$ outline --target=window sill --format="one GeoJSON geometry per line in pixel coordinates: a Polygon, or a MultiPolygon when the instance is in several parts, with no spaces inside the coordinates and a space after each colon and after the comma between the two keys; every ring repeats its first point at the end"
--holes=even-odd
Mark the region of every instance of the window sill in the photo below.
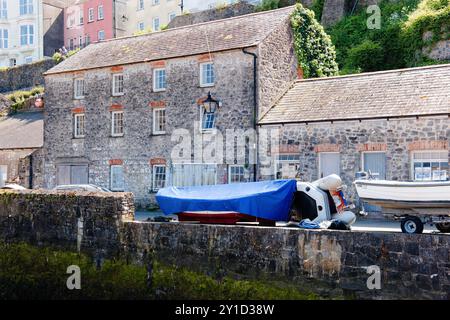
{"type": "Polygon", "coordinates": [[[163,92],[167,90],[165,89],[157,89],[153,88],[153,92],[163,92]]]}
{"type": "Polygon", "coordinates": [[[124,137],[124,134],[120,134],[122,135],[110,135],[111,138],[120,138],[124,137]]]}
{"type": "Polygon", "coordinates": [[[155,136],[159,136],[164,135],[167,133],[164,131],[162,132],[152,132],[154,133],[151,135],[155,136]]]}
{"type": "Polygon", "coordinates": [[[74,100],[82,100],[86,97],[83,96],[79,96],[81,97],[74,97],[74,100]]]}
{"type": "Polygon", "coordinates": [[[213,87],[216,85],[213,83],[211,84],[200,84],[199,87],[202,88],[213,87]]]}
{"type": "Polygon", "coordinates": [[[112,96],[115,97],[122,96],[125,94],[123,93],[113,93],[112,96]]]}
{"type": "Polygon", "coordinates": [[[75,136],[71,139],[74,140],[81,140],[85,139],[85,136],[75,136]]]}
{"type": "Polygon", "coordinates": [[[215,129],[200,129],[200,133],[205,134],[216,134],[217,132],[217,128],[213,128],[215,129]]]}

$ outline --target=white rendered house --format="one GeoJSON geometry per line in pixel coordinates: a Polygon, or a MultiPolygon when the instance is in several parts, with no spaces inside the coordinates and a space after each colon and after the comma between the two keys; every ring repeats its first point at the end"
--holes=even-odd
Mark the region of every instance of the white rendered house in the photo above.
{"type": "Polygon", "coordinates": [[[7,67],[29,63],[39,60],[43,58],[43,18],[42,0],[0,0],[0,67],[7,67]]]}

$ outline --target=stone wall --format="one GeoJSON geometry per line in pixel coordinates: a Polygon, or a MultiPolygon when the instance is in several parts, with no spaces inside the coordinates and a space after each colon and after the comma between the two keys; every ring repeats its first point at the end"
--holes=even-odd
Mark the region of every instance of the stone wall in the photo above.
{"type": "Polygon", "coordinates": [[[243,15],[255,12],[255,6],[244,1],[221,8],[211,9],[193,13],[187,13],[176,17],[168,24],[168,28],[173,28],[185,26],[200,23],[243,15]]]}
{"type": "Polygon", "coordinates": [[[57,192],[40,190],[20,191],[0,190],[0,239],[4,241],[26,241],[33,244],[50,245],[75,250],[79,247],[89,254],[100,257],[118,255],[120,250],[121,229],[123,228],[123,220],[134,219],[134,208],[132,195],[128,193],[57,192]]]}
{"type": "Polygon", "coordinates": [[[11,182],[17,183],[27,188],[35,187],[36,188],[42,187],[43,181],[42,182],[43,177],[42,173],[43,167],[43,153],[42,149],[4,149],[0,151],[0,165],[7,165],[7,182],[11,182]],[[31,174],[33,174],[33,185],[30,187],[30,161],[32,162],[33,168],[31,174]]]}
{"type": "Polygon", "coordinates": [[[20,185],[30,189],[35,189],[42,188],[44,184],[44,177],[43,173],[44,163],[44,152],[42,148],[40,148],[26,156],[19,159],[18,164],[18,179],[20,185]]]}
{"type": "Polygon", "coordinates": [[[441,40],[429,47],[426,47],[422,49],[422,53],[428,57],[435,60],[450,60],[450,40],[441,40]]]}
{"type": "Polygon", "coordinates": [[[152,223],[132,221],[134,212],[132,195],[128,193],[60,193],[35,190],[26,192],[0,191],[0,240],[9,242],[24,241],[37,245],[52,246],[87,253],[99,263],[106,258],[121,258],[135,264],[146,264],[150,255],[162,262],[209,274],[220,274],[238,279],[268,279],[295,285],[303,290],[317,293],[324,297],[335,298],[348,297],[368,299],[450,299],[450,266],[449,261],[450,236],[435,234],[409,235],[400,233],[369,233],[349,231],[307,230],[292,228],[204,225],[169,223],[152,223]],[[371,290],[367,288],[368,266],[379,266],[381,276],[381,290],[371,290]]]}
{"type": "Polygon", "coordinates": [[[257,74],[258,80],[258,120],[263,116],[281,97],[292,84],[293,80],[297,78],[297,69],[298,63],[293,44],[293,35],[290,20],[287,20],[265,39],[258,48],[258,70],[257,74]]]}
{"type": "Polygon", "coordinates": [[[40,85],[44,85],[44,78],[43,73],[53,67],[55,63],[53,59],[47,59],[41,61],[35,62],[31,64],[27,64],[6,69],[7,70],[0,70],[0,93],[9,92],[32,87],[40,85]]]}
{"type": "Polygon", "coordinates": [[[343,296],[364,299],[450,299],[450,280],[449,253],[450,237],[446,235],[409,235],[398,233],[373,233],[338,231],[316,231],[287,228],[271,228],[236,226],[193,225],[169,223],[146,223],[130,222],[125,224],[125,241],[127,245],[126,253],[141,263],[145,253],[153,252],[158,260],[206,273],[218,272],[226,276],[241,279],[270,279],[295,285],[304,290],[310,290],[326,297],[335,298],[343,296]],[[381,290],[371,290],[367,289],[367,267],[377,265],[381,272],[381,290]]]}

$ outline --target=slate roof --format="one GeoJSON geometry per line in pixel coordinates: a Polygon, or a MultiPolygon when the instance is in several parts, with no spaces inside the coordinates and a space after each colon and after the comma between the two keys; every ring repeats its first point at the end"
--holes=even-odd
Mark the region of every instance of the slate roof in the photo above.
{"type": "Polygon", "coordinates": [[[272,124],[344,120],[432,115],[433,114],[450,114],[450,64],[441,65],[361,74],[335,77],[303,80],[296,81],[284,95],[260,120],[258,124],[272,124]]]}
{"type": "Polygon", "coordinates": [[[12,149],[35,148],[39,148],[43,146],[44,112],[24,112],[26,113],[21,113],[10,116],[0,118],[0,149],[12,149]]]}
{"type": "Polygon", "coordinates": [[[151,33],[146,35],[118,38],[92,44],[66,60],[44,73],[46,75],[58,73],[128,64],[147,61],[152,61],[185,56],[249,47],[256,45],[263,40],[282,22],[287,20],[295,6],[291,6],[280,9],[207,22],[151,33]]]}

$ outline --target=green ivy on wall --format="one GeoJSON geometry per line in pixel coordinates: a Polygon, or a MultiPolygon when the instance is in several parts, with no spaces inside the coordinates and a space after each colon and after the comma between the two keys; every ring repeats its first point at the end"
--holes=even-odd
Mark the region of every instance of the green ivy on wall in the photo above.
{"type": "Polygon", "coordinates": [[[336,62],[336,52],[329,36],[324,29],[315,18],[314,12],[305,8],[299,3],[292,14],[291,19],[291,24],[294,36],[294,46],[300,66],[303,70],[304,77],[309,78],[329,76],[333,76],[338,74],[338,66],[336,62]]]}

